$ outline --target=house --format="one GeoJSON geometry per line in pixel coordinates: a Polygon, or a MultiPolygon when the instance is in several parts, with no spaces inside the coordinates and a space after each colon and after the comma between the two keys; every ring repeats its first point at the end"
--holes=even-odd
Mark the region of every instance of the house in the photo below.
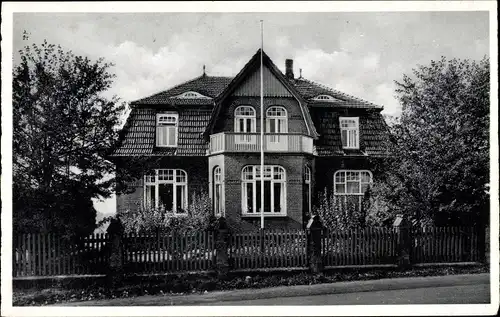
{"type": "MultiPolygon", "coordinates": [[[[131,112],[122,131],[119,146],[114,150],[112,157],[117,167],[117,178],[121,176],[133,160],[143,159],[139,175],[131,184],[133,191],[117,196],[117,210],[121,212],[142,206],[151,207],[163,207],[179,215],[186,214],[185,210],[195,193],[208,192],[213,204],[213,212],[243,229],[258,228],[260,224],[261,189],[260,160],[261,137],[260,80],[261,51],[259,50],[235,77],[213,77],[205,74],[164,91],[131,103],[131,112]]],[[[263,97],[265,125],[264,211],[266,228],[280,227],[301,228],[317,194],[325,188],[332,189],[339,198],[354,201],[359,206],[364,192],[372,181],[375,160],[387,156],[385,141],[388,135],[387,126],[381,114],[382,107],[294,75],[293,60],[285,60],[286,72],[282,73],[263,51],[263,97]]]]}

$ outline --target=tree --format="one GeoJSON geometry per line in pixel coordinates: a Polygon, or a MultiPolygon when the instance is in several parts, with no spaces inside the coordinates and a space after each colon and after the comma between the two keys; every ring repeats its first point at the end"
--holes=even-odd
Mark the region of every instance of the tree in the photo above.
{"type": "Polygon", "coordinates": [[[396,82],[398,98],[402,106],[402,114],[398,122],[391,126],[394,143],[392,163],[383,177],[384,185],[376,190],[380,195],[374,195],[374,200],[383,198],[396,213],[406,213],[419,220],[431,219],[436,225],[461,225],[481,222],[485,223],[489,214],[489,196],[488,192],[489,174],[489,59],[485,57],[480,61],[460,60],[456,59],[448,60],[444,57],[438,61],[431,61],[430,65],[416,67],[412,76],[404,75],[402,81],[396,82]]]}
{"type": "Polygon", "coordinates": [[[117,140],[119,123],[126,106],[115,96],[106,98],[106,94],[115,76],[108,71],[113,66],[102,59],[92,61],[86,57],[74,55],[71,51],[67,52],[60,47],[45,41],[40,45],[34,44],[25,46],[20,52],[20,61],[13,69],[13,183],[14,230],[21,231],[64,232],[74,234],[90,233],[95,227],[95,212],[91,199],[109,197],[113,191],[114,183],[114,164],[105,159],[117,140]]]}

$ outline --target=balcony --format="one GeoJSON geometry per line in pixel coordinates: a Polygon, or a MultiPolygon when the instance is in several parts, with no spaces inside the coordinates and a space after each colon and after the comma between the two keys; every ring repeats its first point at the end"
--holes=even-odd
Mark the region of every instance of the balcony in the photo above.
{"type": "MultiPolygon", "coordinates": [[[[226,152],[238,152],[251,153],[260,152],[261,148],[261,137],[259,133],[241,133],[224,132],[211,135],[208,155],[226,152]]],[[[307,135],[290,133],[284,134],[276,134],[266,133],[264,136],[264,151],[267,153],[301,153],[314,154],[313,139],[307,135]]]]}

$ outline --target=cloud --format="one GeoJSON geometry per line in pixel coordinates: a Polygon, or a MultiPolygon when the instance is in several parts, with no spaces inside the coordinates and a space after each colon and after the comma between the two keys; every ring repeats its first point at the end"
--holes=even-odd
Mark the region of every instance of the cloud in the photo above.
{"type": "Polygon", "coordinates": [[[146,96],[175,85],[182,81],[184,81],[201,74],[201,67],[197,67],[196,63],[189,59],[192,55],[188,42],[173,49],[170,45],[162,47],[156,52],[149,48],[142,47],[135,43],[130,41],[126,41],[116,46],[111,46],[104,50],[104,55],[108,60],[112,60],[115,65],[113,70],[117,76],[113,90],[118,96],[127,101],[132,101],[146,96]]]}

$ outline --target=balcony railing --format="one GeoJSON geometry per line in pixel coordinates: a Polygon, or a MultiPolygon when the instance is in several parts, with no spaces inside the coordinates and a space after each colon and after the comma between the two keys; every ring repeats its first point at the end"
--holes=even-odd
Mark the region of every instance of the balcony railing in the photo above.
{"type": "MultiPolygon", "coordinates": [[[[241,133],[223,132],[217,134],[211,135],[210,141],[209,154],[215,154],[225,152],[260,152],[261,148],[261,137],[259,133],[241,133]]],[[[313,140],[311,137],[300,134],[274,134],[266,133],[264,136],[264,152],[287,153],[306,153],[313,154],[313,140]]]]}

